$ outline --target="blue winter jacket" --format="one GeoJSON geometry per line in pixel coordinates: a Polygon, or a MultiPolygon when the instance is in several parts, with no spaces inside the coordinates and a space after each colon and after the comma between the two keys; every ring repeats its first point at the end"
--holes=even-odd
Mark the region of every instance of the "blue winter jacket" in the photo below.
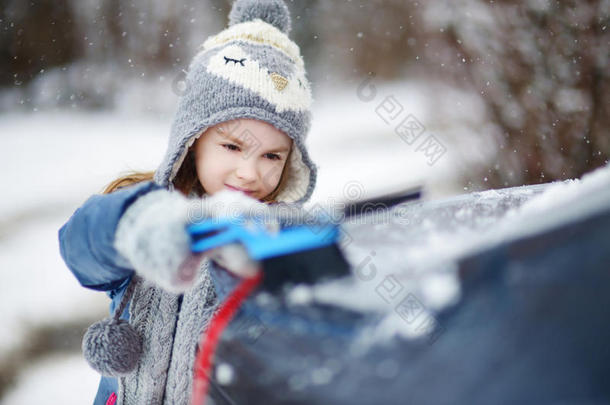
{"type": "MultiPolygon", "coordinates": [[[[120,219],[129,206],[141,196],[163,187],[150,182],[144,182],[114,192],[110,194],[92,196],[79,208],[59,231],[60,253],[66,264],[82,286],[94,290],[106,292],[111,299],[109,314],[113,314],[131,280],[134,270],[129,262],[117,252],[114,246],[115,233],[120,219]]],[[[221,301],[237,285],[237,279],[211,261],[209,269],[217,298],[221,301]]],[[[109,397],[118,390],[118,379],[102,376],[94,405],[105,405],[109,397]]],[[[129,304],[120,318],[129,320],[129,304]]]]}
{"type": "MultiPolygon", "coordinates": [[[[91,197],[79,208],[59,231],[60,253],[66,264],[82,286],[99,291],[105,291],[111,299],[110,310],[111,315],[119,303],[134,272],[128,261],[117,252],[113,245],[116,228],[123,213],[137,198],[151,191],[162,187],[150,182],[145,182],[105,195],[95,195],[91,197]]],[[[99,386],[93,405],[104,405],[112,394],[118,390],[118,382],[116,378],[102,377],[99,386]]],[[[128,306],[120,318],[129,319],[128,306]]]]}

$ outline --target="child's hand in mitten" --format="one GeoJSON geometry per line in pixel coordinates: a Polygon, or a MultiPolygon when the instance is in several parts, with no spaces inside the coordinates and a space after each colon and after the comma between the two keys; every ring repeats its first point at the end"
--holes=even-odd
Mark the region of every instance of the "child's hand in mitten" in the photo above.
{"type": "MultiPolygon", "coordinates": [[[[212,218],[222,221],[232,221],[242,217],[255,222],[260,226],[264,226],[268,232],[277,232],[279,225],[275,217],[271,212],[268,205],[248,196],[241,192],[230,190],[224,190],[200,201],[200,205],[191,212],[195,215],[190,219],[195,221],[212,218]]],[[[208,250],[204,254],[224,268],[237,275],[244,277],[253,276],[256,271],[256,264],[249,258],[246,250],[241,244],[232,242],[208,250]]]]}
{"type": "Polygon", "coordinates": [[[136,272],[144,278],[154,282],[170,292],[181,293],[191,286],[197,274],[201,260],[201,255],[192,255],[190,248],[190,239],[186,229],[189,217],[189,200],[177,192],[171,192],[164,189],[151,192],[141,197],[130,206],[122,216],[116,231],[114,244],[117,251],[130,261],[136,272]]]}
{"type": "Polygon", "coordinates": [[[251,216],[261,218],[269,230],[274,227],[267,205],[238,191],[225,190],[199,200],[188,199],[179,193],[163,189],[149,193],[141,197],[129,207],[120,220],[115,237],[115,249],[129,260],[136,272],[146,279],[156,283],[168,291],[181,293],[191,286],[196,276],[202,257],[208,256],[232,272],[243,276],[252,274],[252,263],[241,245],[233,243],[217,247],[203,254],[193,254],[190,247],[191,240],[186,230],[188,223],[207,218],[222,218],[229,219],[241,216],[251,216]]]}

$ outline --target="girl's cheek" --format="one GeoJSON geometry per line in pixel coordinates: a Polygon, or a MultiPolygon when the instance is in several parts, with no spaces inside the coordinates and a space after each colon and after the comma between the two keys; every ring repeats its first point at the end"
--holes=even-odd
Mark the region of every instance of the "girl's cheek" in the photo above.
{"type": "Polygon", "coordinates": [[[228,153],[220,154],[216,155],[212,158],[215,166],[224,170],[234,168],[239,165],[241,160],[243,160],[243,156],[240,153],[234,152],[231,154],[226,154],[228,153]]]}
{"type": "Polygon", "coordinates": [[[265,166],[262,170],[263,176],[263,181],[267,187],[272,189],[276,187],[279,182],[282,172],[284,166],[282,162],[266,162],[265,166]]]}

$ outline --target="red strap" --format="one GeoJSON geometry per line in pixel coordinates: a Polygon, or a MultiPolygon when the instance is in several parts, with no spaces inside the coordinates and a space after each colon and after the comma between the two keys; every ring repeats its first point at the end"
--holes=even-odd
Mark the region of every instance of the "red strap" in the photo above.
{"type": "Polygon", "coordinates": [[[200,344],[200,349],[195,360],[193,388],[191,401],[191,405],[204,405],[209,384],[209,376],[216,347],[221,334],[243,302],[262,280],[262,271],[259,270],[255,276],[248,278],[244,278],[226,299],[212,317],[208,326],[206,333],[203,334],[200,344]]]}

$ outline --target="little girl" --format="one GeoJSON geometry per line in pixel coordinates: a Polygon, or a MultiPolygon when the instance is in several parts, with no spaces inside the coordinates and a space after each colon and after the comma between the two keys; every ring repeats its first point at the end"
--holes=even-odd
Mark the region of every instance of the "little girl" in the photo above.
{"type": "MultiPolygon", "coordinates": [[[[310,159],[304,143],[310,124],[311,93],[299,47],[288,38],[291,25],[288,9],[281,0],[236,0],[229,16],[229,27],[206,40],[190,64],[185,90],[178,107],[164,159],[154,173],[133,174],[114,181],[102,195],[94,195],[85,202],[59,231],[61,256],[83,287],[107,292],[112,300],[110,309],[115,318],[126,319],[141,343],[140,351],[125,349],[119,357],[92,351],[86,360],[103,375],[94,404],[189,404],[194,362],[199,342],[218,300],[231,285],[240,264],[232,254],[234,246],[229,245],[204,258],[191,254],[186,226],[194,218],[224,216],[280,202],[299,206],[311,196],[316,182],[316,168],[310,159]],[[199,212],[192,212],[193,201],[198,202],[199,212]]],[[[119,346],[130,346],[123,335],[115,340],[103,325],[90,328],[83,342],[94,348],[103,343],[119,346]]]]}

